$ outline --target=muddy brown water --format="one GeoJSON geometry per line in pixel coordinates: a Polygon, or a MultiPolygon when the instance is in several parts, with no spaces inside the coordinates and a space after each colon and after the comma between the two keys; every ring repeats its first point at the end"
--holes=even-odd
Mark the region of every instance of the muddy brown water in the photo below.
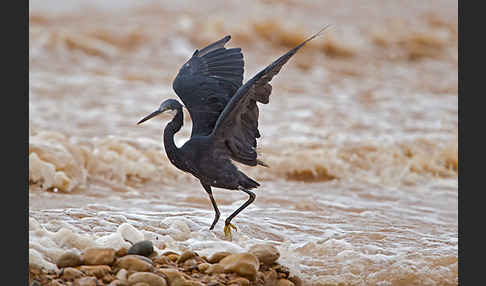
{"type": "MultiPolygon", "coordinates": [[[[150,1],[136,4],[126,1],[80,2],[30,1],[29,48],[29,262],[50,266],[62,251],[104,242],[123,223],[129,223],[144,234],[145,238],[159,241],[176,250],[190,248],[205,254],[220,250],[243,251],[258,241],[275,244],[281,252],[280,262],[302,277],[308,285],[452,285],[458,284],[457,155],[458,110],[457,69],[457,3],[452,1],[319,1],[253,1],[244,7],[230,1],[212,1],[202,8],[189,1],[176,1],[163,5],[150,1]],[[208,230],[214,214],[209,200],[197,180],[173,167],[166,158],[161,138],[168,116],[136,126],[138,120],[155,109],[166,98],[177,98],[170,85],[178,70],[195,49],[229,34],[233,37],[227,46],[243,48],[246,80],[294,45],[326,24],[332,24],[331,28],[296,55],[272,81],[273,89],[269,105],[260,105],[260,127],[259,154],[271,168],[238,166],[247,174],[261,183],[255,202],[233,220],[239,229],[231,242],[223,238],[223,219],[212,232],[208,230]]],[[[215,189],[214,194],[224,218],[244,202],[246,195],[239,192],[215,189]]],[[[184,127],[175,137],[179,147],[190,136],[191,122],[186,111],[184,127]]]]}

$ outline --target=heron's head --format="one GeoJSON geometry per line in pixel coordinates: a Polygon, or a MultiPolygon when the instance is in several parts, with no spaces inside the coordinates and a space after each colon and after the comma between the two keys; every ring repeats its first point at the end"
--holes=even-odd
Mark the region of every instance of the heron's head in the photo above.
{"type": "Polygon", "coordinates": [[[177,110],[182,109],[182,106],[177,100],[173,99],[168,99],[161,103],[160,107],[156,110],[139,121],[137,124],[140,124],[156,116],[165,112],[166,111],[173,111],[177,110]]]}

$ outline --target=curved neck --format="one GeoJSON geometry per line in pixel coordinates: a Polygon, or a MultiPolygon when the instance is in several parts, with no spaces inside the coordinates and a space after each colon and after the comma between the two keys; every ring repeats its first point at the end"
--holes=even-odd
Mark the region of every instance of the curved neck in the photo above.
{"type": "Polygon", "coordinates": [[[179,149],[175,144],[174,139],[174,135],[182,128],[183,122],[183,115],[182,106],[176,110],[176,114],[172,120],[167,125],[164,130],[164,145],[166,153],[170,161],[175,165],[179,167],[178,163],[181,162],[180,157],[180,153],[179,149]]]}

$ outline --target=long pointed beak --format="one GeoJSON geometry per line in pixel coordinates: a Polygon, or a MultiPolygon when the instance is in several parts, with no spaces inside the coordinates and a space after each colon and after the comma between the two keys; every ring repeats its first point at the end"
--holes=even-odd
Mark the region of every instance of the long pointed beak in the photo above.
{"type": "Polygon", "coordinates": [[[155,111],[145,117],[138,122],[137,125],[138,125],[158,115],[162,113],[165,110],[161,110],[159,109],[155,111]]]}

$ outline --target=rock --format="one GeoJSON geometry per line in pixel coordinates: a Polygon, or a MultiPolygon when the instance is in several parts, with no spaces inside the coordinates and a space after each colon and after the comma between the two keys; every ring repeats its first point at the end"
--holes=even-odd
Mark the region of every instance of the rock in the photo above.
{"type": "Polygon", "coordinates": [[[127,281],[115,280],[113,281],[109,284],[107,285],[110,286],[128,286],[128,282],[127,281]]]}
{"type": "Polygon", "coordinates": [[[168,257],[168,259],[173,262],[178,261],[176,260],[180,257],[179,256],[178,254],[170,254],[166,256],[168,257]]]}
{"type": "Polygon", "coordinates": [[[295,284],[295,286],[302,286],[303,284],[302,280],[299,277],[295,276],[291,276],[287,279],[289,280],[295,284]]]}
{"type": "Polygon", "coordinates": [[[252,281],[254,281],[256,277],[257,270],[259,269],[259,262],[258,258],[254,255],[249,253],[241,253],[237,254],[233,254],[226,257],[221,260],[219,264],[223,266],[225,273],[231,272],[235,272],[240,276],[247,278],[252,281]]]}
{"type": "MultiPolygon", "coordinates": [[[[64,284],[63,283],[56,280],[52,280],[49,284],[46,285],[49,286],[64,286],[64,284]]],[[[41,284],[40,284],[36,281],[34,281],[38,283],[36,284],[32,284],[29,286],[41,286],[41,284]]]]}
{"type": "Polygon", "coordinates": [[[208,263],[202,263],[198,265],[198,269],[201,273],[205,273],[205,271],[212,265],[208,263]]]}
{"type": "Polygon", "coordinates": [[[181,267],[185,269],[193,269],[197,268],[198,263],[195,258],[191,259],[190,259],[183,263],[181,267]]]}
{"type": "Polygon", "coordinates": [[[78,266],[82,264],[82,261],[81,256],[76,253],[72,252],[66,252],[57,260],[56,264],[59,268],[70,267],[74,267],[78,266]]]}
{"type": "Polygon", "coordinates": [[[160,269],[159,271],[165,275],[167,277],[168,283],[171,286],[178,286],[185,285],[187,281],[187,280],[183,273],[179,271],[176,269],[160,269]]]}
{"type": "Polygon", "coordinates": [[[150,286],[150,284],[143,282],[140,282],[133,284],[133,286],[150,286]]]}
{"type": "Polygon", "coordinates": [[[115,255],[117,256],[115,257],[122,257],[128,254],[128,249],[124,247],[120,248],[120,249],[116,251],[115,255]]]}
{"type": "Polygon", "coordinates": [[[232,255],[230,254],[232,253],[224,251],[226,252],[217,252],[212,255],[207,261],[212,264],[217,263],[227,256],[232,255]]]}
{"type": "Polygon", "coordinates": [[[97,286],[97,279],[93,277],[82,277],[84,278],[80,278],[76,280],[75,279],[73,286],[97,286]]]}
{"type": "Polygon", "coordinates": [[[288,267],[278,264],[276,266],[272,267],[277,273],[279,278],[283,278],[287,279],[289,277],[290,273],[288,267]]]}
{"type": "Polygon", "coordinates": [[[195,252],[191,251],[185,251],[180,255],[176,261],[177,265],[178,264],[184,263],[187,260],[197,256],[197,254],[195,252]]]}
{"type": "Polygon", "coordinates": [[[250,281],[247,279],[242,277],[238,277],[238,278],[233,279],[228,282],[228,284],[232,284],[242,286],[248,286],[250,285],[250,281]]]}
{"type": "Polygon", "coordinates": [[[168,257],[164,255],[160,255],[156,257],[153,260],[153,262],[158,264],[165,265],[169,264],[170,262],[168,257]]]}
{"type": "Polygon", "coordinates": [[[263,285],[265,284],[264,273],[260,271],[258,271],[256,276],[256,280],[252,282],[254,283],[253,284],[259,285],[263,285]]]}
{"type": "Polygon", "coordinates": [[[109,273],[105,275],[101,278],[101,279],[104,284],[106,285],[106,284],[111,282],[116,279],[114,275],[110,273],[109,273]]]}
{"type": "Polygon", "coordinates": [[[70,267],[68,267],[63,269],[61,277],[64,280],[73,280],[80,277],[84,276],[84,275],[80,270],[70,267]]]}
{"type": "Polygon", "coordinates": [[[128,281],[128,285],[133,285],[137,283],[141,283],[143,282],[149,285],[150,286],[166,286],[167,284],[166,280],[164,278],[153,273],[147,272],[136,272],[129,276],[128,281]]]}
{"type": "Polygon", "coordinates": [[[137,255],[127,255],[123,257],[118,259],[117,260],[115,264],[118,267],[125,269],[129,271],[141,272],[152,271],[153,267],[150,260],[150,263],[148,262],[146,257],[141,256],[137,255]]]}
{"type": "Polygon", "coordinates": [[[105,276],[106,275],[110,274],[111,270],[111,267],[107,265],[84,265],[79,267],[79,270],[88,276],[94,276],[98,278],[101,278],[105,276]]]}
{"type": "Polygon", "coordinates": [[[171,250],[165,252],[161,255],[167,256],[173,254],[177,255],[178,257],[178,253],[177,253],[173,251],[169,251],[171,250]]]}
{"type": "Polygon", "coordinates": [[[115,250],[111,248],[90,248],[86,250],[85,250],[81,257],[85,265],[110,265],[114,262],[115,258],[115,250]]]}
{"type": "Polygon", "coordinates": [[[294,286],[296,285],[292,282],[286,279],[279,279],[276,284],[276,286],[294,286]]]}
{"type": "Polygon", "coordinates": [[[149,240],[145,240],[138,242],[131,246],[129,250],[128,249],[128,254],[134,254],[143,256],[147,257],[151,254],[152,254],[154,250],[152,242],[149,240]]]}
{"type": "MultiPolygon", "coordinates": [[[[179,285],[180,286],[205,286],[205,285],[198,281],[192,280],[188,281],[185,281],[184,284],[179,285]]],[[[174,285],[177,286],[178,286],[178,285],[174,285]]]]}
{"type": "Polygon", "coordinates": [[[253,245],[249,250],[248,252],[255,255],[259,260],[259,261],[265,265],[269,266],[273,264],[280,256],[280,254],[276,247],[270,244],[256,244],[258,245],[253,245]]]}
{"type": "Polygon", "coordinates": [[[158,252],[154,250],[152,253],[147,256],[148,258],[152,260],[154,258],[158,256],[159,254],[158,252]]]}
{"type": "Polygon", "coordinates": [[[206,271],[206,273],[211,274],[219,274],[224,272],[224,267],[222,265],[218,264],[212,264],[206,271]]]}
{"type": "Polygon", "coordinates": [[[149,262],[147,263],[153,264],[153,261],[149,258],[144,256],[138,255],[130,255],[144,261],[149,262]]]}
{"type": "Polygon", "coordinates": [[[169,283],[170,284],[175,280],[179,279],[180,278],[185,279],[184,274],[176,269],[170,268],[162,268],[157,270],[159,271],[159,272],[164,274],[166,276],[169,283]]]}
{"type": "Polygon", "coordinates": [[[271,270],[264,272],[264,286],[272,286],[276,285],[276,284],[278,277],[277,273],[275,270],[271,269],[271,270]]]}
{"type": "Polygon", "coordinates": [[[116,278],[123,281],[126,281],[128,276],[128,272],[127,270],[122,268],[123,269],[120,269],[116,275],[116,278]]]}

